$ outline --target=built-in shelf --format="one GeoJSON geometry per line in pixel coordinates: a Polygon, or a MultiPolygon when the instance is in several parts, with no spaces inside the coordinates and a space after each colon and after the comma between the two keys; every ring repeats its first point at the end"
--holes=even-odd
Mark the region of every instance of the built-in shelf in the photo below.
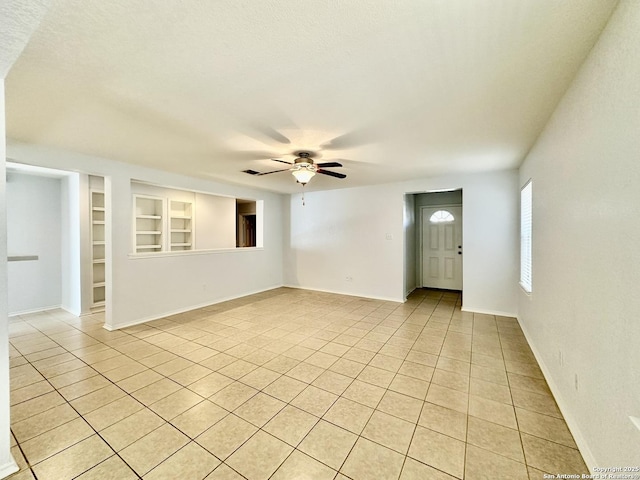
{"type": "Polygon", "coordinates": [[[134,235],[134,247],[136,252],[160,252],[164,250],[163,245],[164,241],[163,232],[165,227],[164,220],[165,200],[162,198],[144,195],[134,195],[134,204],[135,208],[134,215],[135,228],[134,235]]]}
{"type": "Polygon", "coordinates": [[[193,247],[192,243],[193,227],[192,221],[193,211],[193,204],[189,202],[177,201],[171,200],[169,203],[169,216],[170,248],[171,251],[180,251],[191,250],[193,247]]]}
{"type": "Polygon", "coordinates": [[[106,299],[105,268],[105,259],[106,237],[105,232],[106,222],[105,197],[104,192],[96,190],[90,190],[91,214],[91,234],[92,256],[92,309],[100,309],[104,308],[106,299]]]}

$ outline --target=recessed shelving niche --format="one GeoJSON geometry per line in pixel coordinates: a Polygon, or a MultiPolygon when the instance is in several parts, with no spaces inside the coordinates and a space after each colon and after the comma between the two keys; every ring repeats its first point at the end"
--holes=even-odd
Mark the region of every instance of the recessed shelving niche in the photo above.
{"type": "Polygon", "coordinates": [[[134,195],[135,235],[134,245],[137,253],[143,253],[160,252],[164,250],[163,245],[164,215],[164,199],[145,195],[134,195]]]}

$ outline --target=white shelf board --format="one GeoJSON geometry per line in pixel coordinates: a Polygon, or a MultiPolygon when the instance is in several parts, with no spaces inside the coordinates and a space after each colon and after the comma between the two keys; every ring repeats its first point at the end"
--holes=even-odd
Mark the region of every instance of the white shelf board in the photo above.
{"type": "Polygon", "coordinates": [[[163,218],[159,215],[137,215],[136,218],[139,219],[160,219],[163,218]]]}
{"type": "Polygon", "coordinates": [[[136,234],[139,235],[160,235],[161,233],[161,231],[136,231],[136,234]]]}

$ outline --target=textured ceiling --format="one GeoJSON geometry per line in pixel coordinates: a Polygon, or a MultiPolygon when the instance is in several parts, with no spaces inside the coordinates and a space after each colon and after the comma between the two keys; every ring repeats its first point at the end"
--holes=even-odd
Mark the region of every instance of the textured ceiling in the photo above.
{"type": "Polygon", "coordinates": [[[300,191],[288,172],[260,177],[247,176],[242,170],[272,171],[283,167],[269,157],[292,159],[291,153],[305,148],[318,152],[320,161],[337,160],[344,164],[345,180],[317,175],[306,188],[313,190],[372,184],[444,173],[485,171],[519,166],[601,31],[616,4],[616,0],[355,0],[346,2],[334,0],[157,0],[56,0],[6,80],[7,135],[17,140],[52,146],[206,178],[212,178],[284,192],[300,191]]]}

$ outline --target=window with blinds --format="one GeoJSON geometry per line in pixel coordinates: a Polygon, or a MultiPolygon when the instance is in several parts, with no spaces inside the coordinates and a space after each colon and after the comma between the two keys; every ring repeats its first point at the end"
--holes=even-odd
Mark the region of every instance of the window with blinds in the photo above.
{"type": "Polygon", "coordinates": [[[528,293],[532,293],[532,184],[531,180],[521,189],[521,200],[520,204],[521,208],[521,226],[520,231],[521,235],[520,278],[520,283],[523,289],[528,293]]]}

